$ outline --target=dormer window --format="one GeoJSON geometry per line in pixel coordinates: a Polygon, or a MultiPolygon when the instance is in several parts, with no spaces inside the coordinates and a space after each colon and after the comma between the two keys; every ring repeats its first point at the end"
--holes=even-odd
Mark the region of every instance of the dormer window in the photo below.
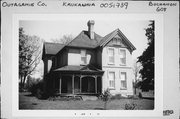
{"type": "Polygon", "coordinates": [[[81,50],[81,63],[82,65],[86,65],[87,63],[87,59],[86,50],[81,50]]]}

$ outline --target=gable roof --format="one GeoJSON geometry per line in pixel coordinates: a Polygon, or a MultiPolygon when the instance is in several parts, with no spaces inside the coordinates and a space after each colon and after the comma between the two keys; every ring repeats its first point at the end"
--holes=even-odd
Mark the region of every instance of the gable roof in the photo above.
{"type": "Polygon", "coordinates": [[[119,35],[122,39],[123,41],[130,49],[132,51],[136,49],[135,47],[127,38],[119,29],[117,29],[112,32],[103,37],[100,43],[99,44],[100,48],[101,47],[107,46],[106,45],[111,39],[117,35],[119,35]]]}
{"type": "Polygon", "coordinates": [[[94,32],[94,39],[90,39],[88,33],[88,31],[82,31],[79,35],[66,45],[67,46],[77,47],[92,48],[96,48],[97,46],[100,42],[102,38],[102,37],[94,32]]]}
{"type": "Polygon", "coordinates": [[[100,46],[101,47],[107,46],[105,45],[109,42],[110,42],[111,39],[117,35],[118,35],[122,38],[123,42],[127,45],[131,52],[136,49],[134,46],[127,38],[119,29],[117,29],[115,30],[103,37],[102,37],[94,32],[94,39],[90,39],[88,33],[88,31],[84,31],[84,29],[77,37],[76,36],[73,40],[66,44],[55,43],[45,42],[44,45],[44,50],[45,50],[44,54],[55,55],[61,50],[65,47],[68,46],[72,47],[89,48],[96,48],[100,46]]]}
{"type": "Polygon", "coordinates": [[[64,44],[56,43],[45,42],[44,45],[44,52],[45,54],[56,55],[64,46],[64,44]]]}

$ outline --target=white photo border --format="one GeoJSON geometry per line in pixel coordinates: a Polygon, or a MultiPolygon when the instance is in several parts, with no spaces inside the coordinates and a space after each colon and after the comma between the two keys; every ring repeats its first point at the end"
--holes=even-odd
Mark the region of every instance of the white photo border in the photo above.
{"type": "Polygon", "coordinates": [[[151,117],[159,117],[163,116],[163,16],[162,14],[13,14],[13,38],[12,43],[13,45],[12,50],[13,60],[12,77],[15,77],[12,81],[12,115],[15,117],[43,117],[56,117],[151,117]],[[49,20],[51,21],[56,20],[60,20],[62,19],[62,15],[67,16],[66,18],[70,18],[70,20],[74,16],[79,16],[77,17],[88,15],[95,17],[96,15],[100,16],[101,15],[103,19],[103,17],[110,16],[109,18],[113,17],[114,16],[120,16],[120,20],[154,20],[155,22],[155,76],[155,91],[154,110],[19,110],[19,97],[18,82],[19,62],[18,64],[19,54],[18,56],[19,48],[18,50],[19,39],[18,35],[19,33],[18,28],[19,30],[19,21],[22,20],[49,20]],[[80,114],[85,113],[85,116],[80,114]],[[88,114],[91,113],[91,115],[88,114]]]}

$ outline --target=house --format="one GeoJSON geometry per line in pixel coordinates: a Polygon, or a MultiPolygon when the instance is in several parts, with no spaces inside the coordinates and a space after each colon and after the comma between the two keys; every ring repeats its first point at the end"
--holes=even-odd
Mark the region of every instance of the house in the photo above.
{"type": "Polygon", "coordinates": [[[43,52],[42,59],[44,63],[44,80],[45,84],[44,87],[45,91],[50,93],[67,94],[100,94],[109,87],[111,93],[114,94],[133,95],[132,79],[133,81],[132,62],[131,58],[132,52],[136,49],[133,45],[119,29],[115,30],[103,37],[94,32],[94,27],[95,21],[91,20],[87,22],[88,27],[88,31],[83,31],[76,37],[70,42],[65,44],[51,43],[45,42],[43,48],[43,52]]]}

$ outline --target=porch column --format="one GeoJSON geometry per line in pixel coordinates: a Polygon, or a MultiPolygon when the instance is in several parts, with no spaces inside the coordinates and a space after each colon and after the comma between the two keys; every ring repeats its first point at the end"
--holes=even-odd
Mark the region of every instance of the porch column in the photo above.
{"type": "Polygon", "coordinates": [[[95,93],[97,93],[97,76],[95,76],[95,93]]]}
{"type": "Polygon", "coordinates": [[[62,80],[61,82],[62,79],[60,74],[59,85],[59,92],[61,95],[61,84],[62,80]]]}
{"type": "Polygon", "coordinates": [[[72,76],[72,94],[74,94],[74,73],[72,76]]]}
{"type": "Polygon", "coordinates": [[[81,94],[82,82],[82,76],[80,76],[80,92],[81,94]]]}

